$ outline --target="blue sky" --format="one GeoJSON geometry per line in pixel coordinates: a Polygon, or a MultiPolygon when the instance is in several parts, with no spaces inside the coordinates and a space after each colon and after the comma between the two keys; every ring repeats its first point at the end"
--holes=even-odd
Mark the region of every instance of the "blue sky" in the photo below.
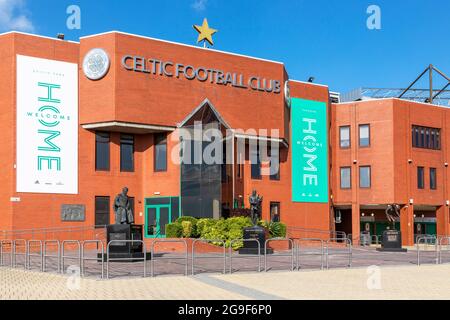
{"type": "Polygon", "coordinates": [[[358,87],[406,87],[430,62],[450,75],[450,45],[448,36],[450,29],[450,2],[446,0],[233,0],[148,0],[138,1],[102,0],[0,0],[0,32],[18,29],[48,36],[54,36],[59,32],[65,33],[67,39],[77,40],[80,36],[114,30],[138,34],[194,45],[198,36],[191,25],[201,24],[204,17],[208,18],[210,26],[220,30],[215,36],[216,49],[284,62],[291,79],[306,80],[313,75],[318,83],[328,84],[331,90],[345,92],[358,87]],[[81,8],[81,30],[69,30],[66,26],[66,8],[73,3],[81,8]],[[369,16],[366,12],[368,5],[377,4],[381,9],[381,30],[369,30],[365,24],[369,16]]]}

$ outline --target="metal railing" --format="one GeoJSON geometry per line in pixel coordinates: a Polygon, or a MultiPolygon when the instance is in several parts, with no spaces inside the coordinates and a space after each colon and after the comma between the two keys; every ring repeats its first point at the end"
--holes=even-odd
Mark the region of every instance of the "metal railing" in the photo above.
{"type": "Polygon", "coordinates": [[[438,257],[438,262],[439,264],[443,264],[443,260],[442,253],[445,252],[449,252],[450,254],[450,236],[441,236],[437,238],[438,248],[438,252],[439,250],[438,257]],[[445,249],[442,248],[445,246],[445,249]]]}
{"type": "MultiPolygon", "coordinates": [[[[99,233],[106,230],[107,225],[96,225],[94,226],[69,226],[65,227],[45,228],[37,228],[17,230],[4,230],[0,231],[0,235],[1,239],[5,240],[10,239],[14,239],[19,237],[24,238],[31,240],[48,240],[47,236],[51,235],[52,240],[56,239],[56,235],[61,234],[74,233],[78,232],[83,234],[83,236],[79,238],[83,238],[85,233],[96,231],[99,233]],[[27,235],[27,237],[24,236],[27,235]]],[[[79,239],[77,240],[83,240],[79,239]]]]}
{"type": "Polygon", "coordinates": [[[101,279],[104,279],[104,274],[105,250],[103,241],[99,240],[87,240],[82,243],[81,252],[81,276],[85,278],[85,262],[88,261],[96,261],[98,262],[100,258],[101,260],[101,279]],[[88,245],[89,244],[96,244],[97,246],[96,257],[92,258],[88,257],[86,257],[85,253],[86,245],[88,245]],[[99,248],[99,244],[101,249],[100,254],[98,252],[99,248]]]}
{"type": "Polygon", "coordinates": [[[223,249],[222,257],[223,261],[223,268],[222,273],[226,275],[226,243],[224,240],[218,239],[197,239],[193,241],[192,246],[192,253],[191,257],[192,261],[192,274],[194,277],[195,273],[195,260],[196,258],[203,259],[216,259],[219,257],[216,255],[203,255],[196,257],[195,252],[195,250],[196,244],[201,243],[219,243],[222,245],[223,249]]]}
{"type": "Polygon", "coordinates": [[[68,259],[73,260],[77,260],[78,262],[78,268],[79,266],[81,272],[81,245],[80,241],[76,240],[64,240],[61,244],[61,273],[65,273],[65,260],[68,259]],[[65,246],[69,244],[75,244],[77,247],[78,256],[67,255],[64,253],[66,253],[65,246]]]}
{"type": "Polygon", "coordinates": [[[60,273],[61,267],[60,252],[61,246],[60,241],[56,240],[46,240],[44,241],[43,260],[43,272],[46,272],[47,268],[46,269],[47,263],[47,258],[56,258],[57,268],[57,272],[60,273]],[[52,254],[48,254],[48,246],[51,244],[56,244],[57,248],[56,253],[56,255],[52,254]]]}
{"type": "Polygon", "coordinates": [[[304,238],[302,239],[295,239],[297,251],[296,260],[296,264],[297,270],[301,270],[301,265],[300,256],[320,256],[321,258],[321,263],[320,267],[322,271],[324,268],[324,257],[325,253],[324,244],[324,240],[315,238],[304,238]],[[304,250],[303,254],[301,248],[304,246],[301,246],[301,242],[311,242],[313,243],[318,242],[320,245],[320,251],[318,252],[317,250],[313,251],[309,250],[309,251],[304,250]]]}
{"type": "Polygon", "coordinates": [[[258,258],[258,272],[261,272],[261,244],[259,240],[257,239],[235,239],[230,242],[229,255],[229,273],[232,274],[233,272],[233,246],[232,246],[234,243],[243,242],[243,243],[248,242],[256,242],[258,250],[258,255],[250,254],[243,255],[239,257],[235,257],[234,259],[256,258],[258,258]]]}
{"type": "Polygon", "coordinates": [[[293,239],[287,238],[273,238],[265,241],[264,250],[264,269],[266,273],[268,270],[267,264],[267,260],[268,254],[267,255],[268,243],[276,241],[283,242],[281,241],[288,242],[290,248],[289,253],[290,251],[290,254],[282,253],[278,253],[270,254],[271,257],[291,257],[291,269],[289,270],[293,271],[295,267],[294,265],[295,253],[295,247],[293,239]]]}
{"type": "Polygon", "coordinates": [[[437,237],[436,235],[428,234],[414,234],[415,244],[419,239],[420,238],[426,238],[426,244],[433,245],[435,244],[435,241],[437,241],[437,237]]]}
{"type": "Polygon", "coordinates": [[[188,252],[188,248],[186,240],[169,240],[157,239],[159,240],[154,240],[152,244],[152,248],[151,253],[152,251],[151,268],[151,276],[154,277],[155,275],[155,262],[158,260],[184,260],[185,262],[185,276],[188,276],[188,263],[189,257],[188,252]],[[155,246],[159,243],[179,243],[183,244],[185,249],[184,252],[184,257],[158,257],[155,253],[155,246]]]}
{"type": "Polygon", "coordinates": [[[43,269],[43,244],[42,240],[31,240],[27,241],[27,257],[26,259],[27,269],[30,270],[32,269],[31,265],[32,263],[31,259],[34,257],[38,257],[39,259],[39,269],[42,273],[43,269]],[[37,244],[39,248],[39,254],[33,253],[32,248],[33,248],[33,244],[37,244]]]}
{"type": "Polygon", "coordinates": [[[312,238],[322,238],[319,236],[323,236],[324,240],[332,238],[335,239],[341,239],[343,240],[347,238],[347,234],[345,232],[341,231],[329,230],[311,229],[298,227],[294,227],[288,226],[287,229],[287,233],[289,238],[311,238],[311,236],[309,235],[313,234],[314,236],[312,238]],[[301,236],[303,235],[297,236],[298,233],[302,234],[303,233],[307,235],[301,236]]]}
{"type": "MultiPolygon", "coordinates": [[[[352,242],[350,239],[346,239],[345,243],[346,247],[344,248],[347,249],[343,252],[334,252],[331,256],[348,256],[348,262],[347,267],[351,268],[352,266],[352,242]]],[[[326,244],[325,249],[326,247],[326,267],[327,271],[330,268],[330,243],[341,241],[341,239],[331,239],[327,240],[325,244],[326,244]]]]}
{"type": "Polygon", "coordinates": [[[421,252],[423,251],[427,251],[428,246],[434,246],[435,263],[438,264],[439,262],[439,244],[437,240],[436,236],[432,236],[427,235],[423,236],[417,237],[416,245],[417,253],[417,265],[420,266],[421,264],[421,257],[422,259],[421,252]],[[425,249],[426,250],[421,250],[421,244],[423,244],[425,249]]]}
{"type": "Polygon", "coordinates": [[[381,243],[380,240],[380,236],[378,235],[371,235],[371,244],[374,245],[372,244],[379,245],[381,243]]]}
{"type": "Polygon", "coordinates": [[[9,244],[10,252],[9,257],[10,255],[10,266],[13,267],[13,259],[14,261],[13,254],[14,256],[13,247],[13,241],[11,240],[1,240],[0,243],[0,266],[5,266],[4,260],[5,252],[5,244],[9,244]]]}
{"type": "Polygon", "coordinates": [[[27,267],[27,241],[23,239],[17,239],[13,241],[12,253],[13,251],[13,260],[12,267],[15,268],[17,267],[17,257],[23,257],[23,266],[25,270],[27,267]],[[21,251],[17,249],[21,247],[22,247],[24,251],[20,252],[21,251]],[[21,246],[17,245],[21,243],[21,246]]]}
{"type": "Polygon", "coordinates": [[[143,261],[143,277],[145,278],[147,274],[146,270],[147,258],[146,254],[147,254],[146,246],[144,241],[138,240],[111,240],[107,245],[106,256],[107,254],[106,261],[106,279],[109,279],[109,270],[110,272],[109,263],[111,262],[118,261],[116,262],[125,261],[143,261]],[[110,255],[110,245],[115,243],[120,244],[126,243],[130,243],[132,245],[135,243],[141,243],[143,247],[143,257],[141,258],[137,257],[115,258],[111,258],[110,255]]]}

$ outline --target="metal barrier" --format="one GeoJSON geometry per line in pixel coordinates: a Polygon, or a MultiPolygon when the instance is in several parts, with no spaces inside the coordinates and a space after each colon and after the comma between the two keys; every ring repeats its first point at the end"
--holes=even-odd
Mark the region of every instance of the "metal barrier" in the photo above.
{"type": "MultiPolygon", "coordinates": [[[[331,255],[336,256],[342,255],[347,256],[348,256],[348,265],[347,265],[350,269],[352,266],[352,242],[350,239],[346,239],[345,244],[346,244],[346,248],[348,248],[348,251],[344,253],[335,253],[331,255]]],[[[326,241],[326,268],[328,271],[329,267],[329,255],[330,257],[329,246],[332,241],[333,242],[339,241],[342,239],[330,239],[326,241]]]]}
{"type": "Polygon", "coordinates": [[[73,259],[71,260],[77,259],[78,261],[78,265],[80,269],[80,273],[81,271],[81,242],[78,240],[64,240],[61,245],[61,273],[65,273],[65,259],[73,259]],[[66,256],[65,253],[65,246],[68,244],[76,244],[77,246],[78,256],[66,256]]]}
{"type": "Polygon", "coordinates": [[[293,271],[295,267],[294,265],[295,253],[294,254],[295,248],[294,242],[292,239],[288,238],[273,238],[265,241],[264,250],[264,269],[266,273],[268,271],[267,266],[267,258],[268,254],[267,253],[268,243],[275,241],[287,241],[291,247],[290,254],[272,254],[269,256],[274,257],[291,257],[291,271],[293,271]]]}
{"type": "MultiPolygon", "coordinates": [[[[249,254],[247,255],[243,255],[239,257],[240,259],[256,257],[258,258],[258,272],[261,272],[261,244],[259,240],[257,239],[235,239],[230,242],[229,255],[229,271],[231,275],[233,272],[233,246],[232,248],[233,243],[241,242],[245,243],[246,242],[256,242],[258,247],[258,254],[256,255],[249,254]]],[[[234,258],[237,259],[237,257],[234,258]]]]}
{"type": "Polygon", "coordinates": [[[450,236],[442,236],[437,239],[438,247],[438,264],[442,264],[442,252],[450,252],[450,236]],[[444,250],[442,249],[444,245],[443,241],[446,241],[445,247],[446,245],[446,250],[444,250]]]}
{"type": "Polygon", "coordinates": [[[377,235],[372,235],[371,238],[371,244],[375,244],[376,245],[380,244],[380,239],[378,238],[381,238],[377,235]],[[375,242],[374,240],[375,238],[375,242]]]}
{"type": "Polygon", "coordinates": [[[145,242],[141,240],[111,240],[107,245],[107,250],[106,255],[107,253],[106,264],[106,279],[109,279],[109,262],[112,261],[112,262],[117,261],[143,261],[143,277],[145,278],[147,274],[146,272],[147,256],[146,257],[147,253],[145,242]],[[134,258],[136,257],[128,258],[110,258],[110,245],[116,243],[132,243],[130,244],[137,243],[142,243],[143,249],[143,258],[134,258]]]}
{"type": "MultiPolygon", "coordinates": [[[[223,256],[222,254],[223,260],[223,274],[226,274],[226,243],[224,240],[218,239],[197,239],[193,241],[192,246],[192,274],[194,277],[195,273],[195,257],[196,259],[195,252],[195,247],[197,243],[215,243],[213,242],[219,243],[223,245],[223,256]]],[[[205,259],[215,259],[219,256],[208,255],[204,255],[198,258],[205,259]]]]}
{"type": "Polygon", "coordinates": [[[84,277],[85,275],[85,261],[97,261],[97,263],[99,258],[98,255],[98,250],[99,244],[101,249],[100,255],[101,253],[101,279],[104,279],[104,253],[105,255],[104,245],[103,241],[99,240],[87,240],[82,243],[81,252],[81,276],[84,277]],[[87,258],[85,255],[85,248],[87,244],[97,244],[97,253],[96,251],[97,256],[94,258],[87,258]]]}
{"type": "Polygon", "coordinates": [[[155,261],[158,260],[181,260],[179,259],[185,260],[185,276],[188,276],[188,249],[187,242],[184,240],[179,239],[181,240],[156,240],[152,243],[152,247],[151,272],[151,276],[154,277],[155,265],[155,261]],[[156,259],[155,249],[155,245],[158,243],[180,243],[184,244],[185,249],[184,254],[185,252],[185,257],[167,257],[169,258],[160,257],[156,259]]]}
{"type": "Polygon", "coordinates": [[[428,246],[428,244],[431,239],[431,245],[434,245],[432,244],[434,240],[434,242],[435,250],[434,248],[435,256],[435,263],[438,264],[439,262],[439,247],[437,239],[435,236],[430,236],[426,235],[426,236],[417,237],[417,241],[416,245],[417,251],[417,265],[420,266],[421,264],[421,243],[422,243],[427,246],[428,246]]]}
{"type": "Polygon", "coordinates": [[[321,257],[321,270],[325,269],[324,268],[324,252],[325,254],[324,247],[324,240],[316,238],[304,238],[302,239],[295,239],[297,246],[296,264],[297,270],[301,270],[300,263],[300,256],[316,256],[320,255],[321,257]],[[311,252],[311,251],[301,254],[301,247],[300,243],[303,242],[320,242],[320,253],[316,252],[311,252]]]}
{"type": "Polygon", "coordinates": [[[13,253],[13,261],[12,266],[14,269],[17,265],[17,258],[18,256],[22,256],[24,259],[23,266],[25,270],[27,267],[27,241],[23,239],[17,239],[13,241],[13,245],[12,249],[13,253]],[[18,253],[17,247],[18,249],[18,242],[20,245],[21,243],[24,250],[24,252],[22,253],[18,253]]]}
{"type": "Polygon", "coordinates": [[[43,244],[42,240],[29,240],[27,243],[27,256],[26,260],[27,268],[29,271],[31,268],[31,258],[34,257],[39,257],[40,264],[40,268],[39,268],[42,273],[43,269],[43,244]],[[39,254],[36,254],[32,253],[32,244],[38,244],[39,250],[39,254]]]}
{"type": "Polygon", "coordinates": [[[44,240],[43,260],[43,272],[46,272],[46,264],[47,258],[56,258],[57,260],[57,272],[59,273],[61,269],[60,263],[61,261],[60,259],[61,245],[59,240],[46,240],[45,242],[44,240]],[[50,255],[47,253],[47,249],[49,244],[56,244],[57,246],[57,255],[50,255]]]}
{"type": "Polygon", "coordinates": [[[0,266],[4,266],[4,244],[9,244],[10,246],[10,265],[12,268],[14,259],[13,256],[14,255],[13,248],[13,241],[11,240],[1,240],[0,243],[0,266]]]}

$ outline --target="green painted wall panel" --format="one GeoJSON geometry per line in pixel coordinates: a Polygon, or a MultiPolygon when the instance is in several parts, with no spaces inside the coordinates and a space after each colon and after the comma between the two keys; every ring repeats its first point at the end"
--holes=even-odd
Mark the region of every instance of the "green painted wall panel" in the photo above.
{"type": "Polygon", "coordinates": [[[293,202],[317,203],[328,203],[329,197],[329,179],[328,156],[328,136],[327,113],[327,103],[293,98],[291,107],[292,147],[292,198],[293,202]]]}

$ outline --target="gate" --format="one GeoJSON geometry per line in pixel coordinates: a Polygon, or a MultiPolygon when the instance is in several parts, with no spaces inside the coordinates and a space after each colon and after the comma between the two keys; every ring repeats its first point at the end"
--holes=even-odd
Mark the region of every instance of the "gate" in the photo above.
{"type": "Polygon", "coordinates": [[[295,267],[294,266],[294,258],[295,254],[294,253],[295,249],[294,242],[292,239],[286,238],[273,238],[265,241],[264,252],[264,269],[266,273],[268,271],[267,264],[267,255],[268,257],[267,250],[269,242],[278,241],[282,242],[280,241],[288,242],[289,245],[291,249],[289,250],[291,254],[282,253],[274,254],[276,253],[269,255],[272,257],[291,257],[291,267],[290,271],[293,271],[295,267]]]}
{"type": "Polygon", "coordinates": [[[94,261],[98,262],[99,261],[98,250],[99,244],[101,249],[100,253],[101,265],[101,279],[104,279],[104,264],[105,258],[104,256],[105,252],[104,245],[103,241],[99,240],[87,240],[89,241],[85,241],[82,243],[81,254],[81,276],[84,277],[85,275],[85,261],[94,261]],[[97,256],[93,258],[89,257],[86,257],[85,250],[87,244],[97,244],[97,250],[96,254],[97,256]]]}
{"type": "Polygon", "coordinates": [[[59,241],[57,240],[46,240],[45,242],[44,240],[43,260],[43,272],[46,272],[47,260],[47,258],[56,258],[57,270],[58,273],[60,273],[60,253],[61,245],[59,241]],[[52,244],[57,246],[56,255],[48,254],[48,246],[52,244]]]}
{"type": "Polygon", "coordinates": [[[151,276],[154,277],[155,275],[155,262],[158,260],[184,260],[185,270],[185,276],[188,276],[188,248],[186,240],[172,240],[162,239],[158,239],[153,241],[152,246],[152,251],[151,249],[152,254],[151,265],[151,276]],[[184,246],[184,257],[157,257],[157,255],[155,252],[155,245],[159,243],[182,243],[184,246]]]}
{"type": "Polygon", "coordinates": [[[303,256],[320,256],[321,258],[321,262],[320,267],[322,271],[324,268],[324,256],[325,252],[324,247],[324,240],[316,238],[304,238],[302,239],[296,239],[297,248],[296,263],[297,270],[301,270],[301,264],[300,257],[303,256]],[[302,250],[301,242],[318,242],[320,245],[320,251],[317,251],[317,249],[314,251],[309,250],[309,251],[305,250],[303,253],[302,250]]]}
{"type": "MultiPolygon", "coordinates": [[[[197,243],[219,243],[223,245],[223,251],[222,255],[223,263],[223,269],[222,273],[225,274],[226,272],[226,243],[224,240],[216,239],[197,239],[193,241],[192,246],[192,273],[193,277],[195,274],[195,261],[196,257],[195,252],[195,247],[197,243]]],[[[198,258],[203,259],[216,259],[219,257],[216,255],[203,255],[198,257],[198,258]]]]}
{"type": "Polygon", "coordinates": [[[27,257],[26,261],[27,265],[27,269],[30,270],[32,269],[31,264],[32,266],[31,259],[34,257],[39,258],[39,262],[40,266],[39,269],[42,273],[43,269],[43,244],[42,240],[29,240],[27,243],[27,257]],[[39,249],[39,253],[33,253],[33,244],[37,244],[39,249]]]}
{"type": "Polygon", "coordinates": [[[434,244],[434,253],[433,251],[434,257],[434,263],[438,264],[439,262],[439,242],[438,242],[436,237],[435,236],[425,235],[426,236],[421,236],[417,237],[416,250],[417,248],[417,265],[420,266],[422,262],[421,260],[424,256],[420,253],[423,251],[427,251],[428,246],[433,246],[433,242],[434,244]],[[423,247],[421,247],[421,244],[423,244],[423,247]],[[424,250],[420,249],[424,247],[424,250]]]}
{"type": "Polygon", "coordinates": [[[331,256],[348,256],[348,262],[347,267],[351,268],[352,266],[352,242],[350,239],[346,239],[344,243],[345,243],[345,250],[342,252],[333,252],[331,255],[329,250],[330,246],[330,243],[342,240],[340,239],[330,239],[326,241],[326,267],[327,271],[330,267],[329,258],[331,256]]]}
{"type": "Polygon", "coordinates": [[[232,248],[233,243],[241,242],[245,243],[246,242],[256,242],[258,247],[258,254],[256,255],[244,255],[237,257],[235,256],[234,260],[235,259],[256,258],[258,258],[258,272],[261,272],[261,244],[259,240],[257,239],[235,239],[230,242],[229,255],[229,273],[232,274],[233,272],[233,246],[232,248]]]}

